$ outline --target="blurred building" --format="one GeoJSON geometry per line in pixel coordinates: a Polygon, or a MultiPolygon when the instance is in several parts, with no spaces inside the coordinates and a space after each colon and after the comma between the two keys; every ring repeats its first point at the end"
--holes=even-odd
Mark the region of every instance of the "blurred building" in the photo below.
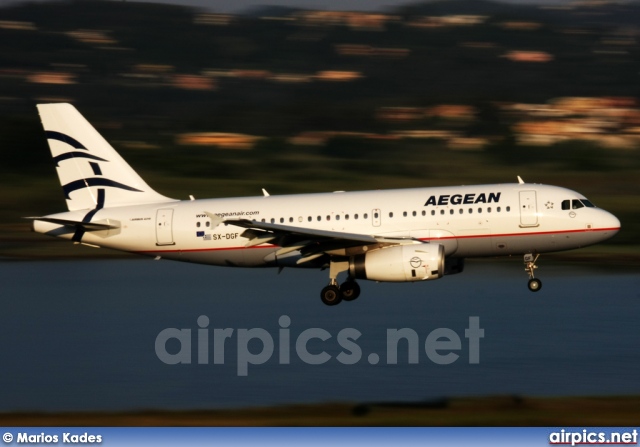
{"type": "Polygon", "coordinates": [[[252,149],[255,145],[262,137],[243,134],[231,133],[207,132],[199,133],[186,133],[177,135],[176,142],[178,145],[189,146],[216,146],[222,149],[252,149]]]}

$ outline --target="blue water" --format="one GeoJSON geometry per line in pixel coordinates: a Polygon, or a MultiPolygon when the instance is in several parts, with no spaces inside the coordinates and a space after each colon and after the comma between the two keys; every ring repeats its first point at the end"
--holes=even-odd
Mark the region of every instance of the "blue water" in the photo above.
{"type": "MultiPolygon", "coordinates": [[[[379,284],[362,281],[362,296],[356,301],[329,308],[319,301],[319,290],[327,283],[328,272],[285,270],[279,275],[273,270],[220,268],[145,259],[0,263],[0,348],[2,388],[0,411],[169,409],[239,407],[306,402],[416,400],[450,396],[509,394],[546,396],[640,394],[640,276],[542,264],[538,272],[545,286],[535,295],[526,289],[526,275],[519,260],[496,264],[469,262],[463,274],[417,284],[379,284]],[[238,331],[261,327],[274,341],[274,353],[265,364],[248,366],[247,376],[238,376],[238,331]],[[155,339],[166,328],[191,329],[191,364],[165,364],[156,356],[155,339]],[[442,355],[452,352],[460,356],[450,365],[434,364],[423,348],[428,335],[437,328],[448,328],[460,337],[460,349],[437,351],[442,355]],[[411,328],[419,337],[418,364],[408,364],[408,343],[399,344],[398,364],[387,364],[386,329],[411,328]],[[332,338],[311,340],[306,347],[311,354],[327,353],[332,359],[321,365],[308,365],[297,356],[296,339],[309,328],[323,328],[332,338]],[[361,360],[352,365],[342,364],[337,354],[353,354],[336,340],[339,332],[350,327],[363,334],[355,342],[362,352],[361,360]],[[469,364],[469,344],[465,334],[470,317],[478,317],[485,336],[480,341],[479,364],[469,364]],[[198,364],[198,322],[200,315],[208,316],[209,364],[198,364]],[[214,364],[214,329],[234,329],[225,345],[224,364],[214,364]],[[280,337],[280,317],[289,316],[289,343],[280,337]],[[289,346],[290,364],[282,364],[278,355],[289,346]],[[371,352],[381,360],[375,365],[368,362],[371,352]]],[[[181,344],[174,338],[163,347],[169,355],[179,353],[181,344]]],[[[249,351],[259,355],[264,345],[255,339],[248,344],[249,351]]]]}

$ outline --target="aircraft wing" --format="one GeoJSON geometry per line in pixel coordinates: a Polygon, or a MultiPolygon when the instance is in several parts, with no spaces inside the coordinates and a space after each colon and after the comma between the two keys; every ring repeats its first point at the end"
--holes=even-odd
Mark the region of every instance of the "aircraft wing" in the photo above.
{"type": "Polygon", "coordinates": [[[324,230],[311,229],[293,226],[277,224],[266,223],[247,220],[226,220],[222,223],[226,225],[233,225],[248,229],[258,229],[275,233],[282,233],[301,236],[319,238],[326,238],[355,241],[362,243],[378,243],[377,239],[373,236],[354,233],[348,233],[324,230]]]}
{"type": "Polygon", "coordinates": [[[248,239],[247,247],[268,243],[272,243],[282,247],[276,254],[281,255],[294,251],[299,250],[303,257],[297,263],[306,262],[317,258],[325,254],[332,255],[344,255],[346,249],[362,245],[377,247],[389,245],[400,245],[418,243],[413,237],[388,237],[372,235],[315,229],[243,219],[230,219],[222,220],[217,215],[215,221],[210,213],[206,213],[212,218],[214,227],[218,224],[230,225],[245,228],[242,236],[248,239]]]}

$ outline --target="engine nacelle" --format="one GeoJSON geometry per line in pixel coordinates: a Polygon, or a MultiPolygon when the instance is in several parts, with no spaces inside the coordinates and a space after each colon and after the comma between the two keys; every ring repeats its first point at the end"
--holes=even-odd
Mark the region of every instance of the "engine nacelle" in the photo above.
{"type": "Polygon", "coordinates": [[[445,257],[444,247],[439,244],[417,244],[397,246],[380,249],[352,257],[349,263],[349,272],[353,278],[391,282],[406,282],[438,279],[444,275],[445,257]]]}

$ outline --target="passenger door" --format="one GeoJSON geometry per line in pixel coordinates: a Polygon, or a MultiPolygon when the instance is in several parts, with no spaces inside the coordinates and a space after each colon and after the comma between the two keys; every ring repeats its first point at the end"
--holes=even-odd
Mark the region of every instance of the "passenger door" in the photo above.
{"type": "Polygon", "coordinates": [[[537,204],[536,191],[534,190],[528,190],[526,191],[520,191],[519,195],[520,201],[520,227],[527,227],[538,226],[537,204]]]}

